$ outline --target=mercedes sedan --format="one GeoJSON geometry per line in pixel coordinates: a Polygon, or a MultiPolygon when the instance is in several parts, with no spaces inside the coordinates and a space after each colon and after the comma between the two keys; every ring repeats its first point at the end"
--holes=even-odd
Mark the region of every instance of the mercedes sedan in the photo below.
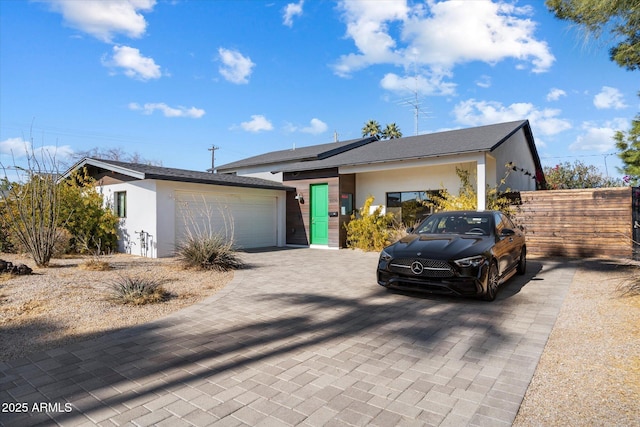
{"type": "Polygon", "coordinates": [[[378,283],[385,288],[476,297],[491,301],[495,299],[500,285],[517,273],[524,274],[526,269],[526,247],[524,235],[504,213],[496,211],[451,211],[432,214],[414,229],[408,229],[409,234],[397,242],[383,249],[380,256],[377,273],[378,283]]]}

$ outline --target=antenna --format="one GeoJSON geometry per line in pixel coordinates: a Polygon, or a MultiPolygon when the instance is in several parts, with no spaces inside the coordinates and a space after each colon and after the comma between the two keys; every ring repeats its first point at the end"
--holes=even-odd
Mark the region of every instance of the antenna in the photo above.
{"type": "Polygon", "coordinates": [[[400,100],[399,104],[407,104],[413,108],[414,112],[415,135],[417,136],[419,133],[419,127],[418,129],[419,118],[422,113],[426,118],[430,118],[426,113],[422,111],[421,107],[422,107],[421,101],[419,98],[418,77],[417,70],[415,70],[415,63],[414,66],[414,73],[415,89],[409,89],[406,85],[405,88],[414,95],[413,96],[402,100],[400,100]]]}
{"type": "Polygon", "coordinates": [[[211,148],[208,148],[208,151],[211,151],[211,169],[208,170],[208,172],[214,173],[215,169],[215,151],[219,149],[220,148],[212,144],[211,148]]]}

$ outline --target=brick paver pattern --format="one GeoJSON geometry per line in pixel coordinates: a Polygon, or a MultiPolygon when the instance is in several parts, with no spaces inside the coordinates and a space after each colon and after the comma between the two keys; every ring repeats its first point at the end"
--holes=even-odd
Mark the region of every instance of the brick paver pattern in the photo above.
{"type": "Polygon", "coordinates": [[[237,272],[233,282],[208,300],[143,326],[130,328],[17,360],[0,362],[0,401],[6,410],[0,413],[0,424],[21,426],[37,424],[171,426],[319,426],[372,425],[510,426],[515,418],[575,272],[573,265],[530,259],[527,275],[512,278],[493,303],[445,296],[423,296],[389,292],[375,284],[376,254],[346,250],[288,249],[243,254],[249,267],[237,272]]]}

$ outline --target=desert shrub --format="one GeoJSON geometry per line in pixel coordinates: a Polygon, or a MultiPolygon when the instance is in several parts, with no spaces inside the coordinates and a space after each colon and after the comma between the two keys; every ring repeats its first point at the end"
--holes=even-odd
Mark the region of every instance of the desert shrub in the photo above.
{"type": "Polygon", "coordinates": [[[393,237],[394,217],[392,213],[382,214],[382,206],[377,207],[372,213],[370,210],[375,197],[371,196],[366,199],[363,207],[358,212],[351,215],[351,220],[345,225],[347,232],[347,247],[354,249],[360,249],[366,251],[378,251],[392,243],[393,237]]]}
{"type": "Polygon", "coordinates": [[[97,258],[92,258],[83,262],[78,266],[82,269],[92,271],[107,271],[112,269],[112,266],[107,261],[101,260],[97,258]]]}
{"type": "Polygon", "coordinates": [[[177,247],[176,255],[184,266],[191,268],[197,268],[209,270],[226,271],[241,268],[243,264],[236,249],[234,248],[233,241],[225,238],[219,235],[207,235],[189,234],[185,238],[177,247]]]}
{"type": "Polygon", "coordinates": [[[120,304],[131,305],[142,305],[161,302],[168,300],[169,294],[161,285],[161,281],[155,278],[143,276],[121,276],[109,285],[107,300],[120,304]]]}

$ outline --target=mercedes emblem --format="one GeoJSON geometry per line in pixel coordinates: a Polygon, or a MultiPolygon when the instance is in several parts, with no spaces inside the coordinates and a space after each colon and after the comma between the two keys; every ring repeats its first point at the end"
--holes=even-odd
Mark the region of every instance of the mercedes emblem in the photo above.
{"type": "Polygon", "coordinates": [[[418,261],[414,261],[411,265],[411,270],[415,275],[419,275],[423,273],[424,268],[422,264],[418,261]]]}

